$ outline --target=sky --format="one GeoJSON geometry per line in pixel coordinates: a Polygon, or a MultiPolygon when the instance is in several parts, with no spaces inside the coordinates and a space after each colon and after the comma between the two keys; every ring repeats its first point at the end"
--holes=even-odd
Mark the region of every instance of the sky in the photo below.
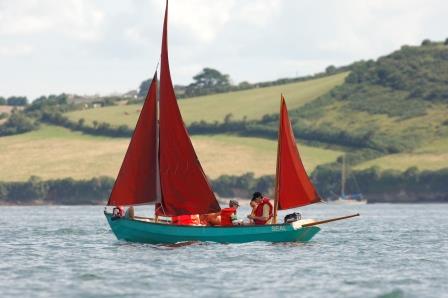
{"type": "MultiPolygon", "coordinates": [[[[329,65],[342,66],[361,59],[375,59],[398,49],[403,45],[419,45],[424,38],[440,41],[448,39],[448,1],[441,0],[253,0],[171,0],[169,14],[169,44],[170,66],[174,84],[187,84],[192,82],[192,77],[206,67],[211,67],[229,75],[235,84],[244,81],[255,82],[313,74],[322,71],[329,65]]],[[[121,93],[138,88],[140,82],[152,76],[159,61],[165,0],[0,0],[0,96],[24,95],[31,99],[50,94],[71,93],[91,95],[121,93]]]]}

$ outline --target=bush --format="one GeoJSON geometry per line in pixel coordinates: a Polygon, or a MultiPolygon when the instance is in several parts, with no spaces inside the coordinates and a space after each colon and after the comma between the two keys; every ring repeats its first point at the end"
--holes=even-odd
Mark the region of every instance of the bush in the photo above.
{"type": "Polygon", "coordinates": [[[23,133],[37,129],[39,126],[38,122],[34,119],[28,117],[22,112],[13,112],[4,124],[0,126],[0,136],[12,135],[17,134],[23,133]]]}

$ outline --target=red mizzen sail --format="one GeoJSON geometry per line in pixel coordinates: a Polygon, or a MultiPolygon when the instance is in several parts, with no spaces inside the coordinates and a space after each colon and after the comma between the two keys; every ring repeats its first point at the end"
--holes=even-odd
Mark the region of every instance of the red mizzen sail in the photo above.
{"type": "Polygon", "coordinates": [[[282,95],[281,100],[281,105],[279,131],[278,144],[277,168],[276,181],[276,206],[278,206],[278,210],[283,210],[319,202],[320,198],[317,192],[311,182],[305,170],[300,157],[289,118],[287,109],[284,97],[282,95]]]}
{"type": "Polygon", "coordinates": [[[161,59],[160,82],[160,97],[159,101],[160,109],[160,178],[162,197],[162,209],[164,214],[170,216],[193,214],[205,214],[219,211],[220,207],[210,187],[197,157],[180,113],[173,87],[170,73],[169,64],[167,42],[168,2],[167,0],[163,31],[161,59]]]}
{"type": "Polygon", "coordinates": [[[157,153],[157,102],[156,98],[157,94],[157,72],[153,79],[143,106],[127,151],[107,205],[131,205],[155,202],[157,197],[157,191],[158,175],[157,164],[158,160],[157,153]]]}

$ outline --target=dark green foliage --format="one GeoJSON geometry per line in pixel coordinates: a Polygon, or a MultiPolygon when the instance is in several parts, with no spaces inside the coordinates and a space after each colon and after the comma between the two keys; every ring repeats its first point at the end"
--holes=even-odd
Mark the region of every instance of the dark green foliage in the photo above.
{"type": "Polygon", "coordinates": [[[37,129],[39,126],[38,122],[34,119],[27,116],[25,113],[21,112],[15,111],[10,116],[5,123],[0,126],[0,136],[12,135],[16,134],[23,133],[37,129]]]}
{"type": "Polygon", "coordinates": [[[249,198],[252,193],[256,191],[259,191],[266,194],[268,193],[272,193],[272,188],[274,184],[274,176],[262,176],[259,178],[255,178],[253,173],[246,173],[245,175],[239,176],[223,175],[216,179],[212,181],[213,190],[223,197],[230,197],[241,196],[249,198]]]}
{"type": "Polygon", "coordinates": [[[108,177],[100,177],[87,180],[81,180],[77,181],[71,178],[55,180],[43,181],[38,177],[33,176],[27,182],[0,182],[0,201],[16,204],[31,204],[38,200],[43,203],[50,204],[75,205],[86,204],[104,204],[108,197],[113,186],[114,180],[108,177]]]}
{"type": "Polygon", "coordinates": [[[0,96],[0,105],[6,105],[6,103],[7,103],[5,98],[0,96]]]}
{"type": "Polygon", "coordinates": [[[138,89],[138,97],[146,97],[147,94],[152,81],[152,79],[149,79],[142,81],[138,89]]]}
{"type": "Polygon", "coordinates": [[[218,70],[210,68],[204,68],[200,73],[193,77],[194,82],[188,85],[185,91],[185,95],[189,97],[196,96],[206,95],[207,94],[224,92],[228,91],[230,86],[230,80],[229,75],[222,74],[218,70]]]}
{"type": "Polygon", "coordinates": [[[448,102],[448,49],[439,43],[430,43],[422,47],[416,47],[404,46],[399,50],[387,56],[379,58],[376,62],[372,61],[360,62],[353,65],[352,71],[346,80],[346,84],[342,87],[341,93],[336,99],[346,99],[343,95],[352,94],[352,98],[363,97],[364,93],[374,86],[380,86],[391,89],[385,91],[383,97],[388,98],[391,102],[397,98],[402,99],[421,99],[429,101],[441,101],[448,102]],[[360,84],[354,89],[344,90],[347,84],[360,84]],[[397,95],[392,92],[398,90],[403,91],[407,93],[397,95]]]}
{"type": "Polygon", "coordinates": [[[111,137],[128,137],[132,136],[133,130],[126,125],[121,125],[117,127],[114,127],[109,124],[105,122],[99,123],[97,121],[93,121],[92,126],[86,125],[84,119],[82,118],[77,121],[72,121],[61,113],[57,111],[44,111],[41,117],[41,121],[51,124],[65,127],[72,130],[79,131],[87,134],[96,135],[106,136],[111,137]]]}
{"type": "Polygon", "coordinates": [[[427,46],[431,45],[431,41],[428,39],[424,39],[421,44],[423,46],[427,46]]]}
{"type": "MultiPolygon", "coordinates": [[[[393,202],[448,202],[448,173],[448,169],[444,169],[436,171],[419,171],[414,167],[410,168],[404,172],[393,170],[388,170],[381,172],[376,166],[365,170],[352,172],[361,188],[361,192],[369,199],[369,202],[380,202],[384,201],[393,202]],[[400,197],[400,193],[405,195],[400,197]]],[[[322,196],[336,198],[340,185],[340,179],[341,171],[339,166],[323,166],[317,167],[313,175],[316,186],[322,196]]]]}
{"type": "Polygon", "coordinates": [[[24,106],[28,104],[28,100],[27,97],[19,96],[11,96],[5,101],[7,101],[7,105],[14,106],[24,106]]]}
{"type": "Polygon", "coordinates": [[[329,75],[337,73],[337,68],[335,66],[331,65],[327,67],[325,71],[325,73],[329,74],[329,75]]]}
{"type": "Polygon", "coordinates": [[[36,117],[34,118],[39,118],[42,112],[46,111],[50,111],[67,112],[71,110],[74,110],[74,106],[68,104],[68,98],[67,94],[61,93],[63,94],[57,95],[41,96],[33,101],[30,105],[26,107],[25,112],[29,115],[36,117]]]}
{"type": "MultiPolygon", "coordinates": [[[[353,175],[360,187],[360,191],[372,202],[448,202],[448,168],[436,171],[420,171],[414,167],[402,172],[392,170],[380,171],[376,166],[368,169],[354,172],[353,175]],[[404,197],[399,195],[405,193],[404,197]]],[[[75,180],[71,178],[43,181],[37,177],[31,177],[27,182],[0,182],[0,202],[8,204],[32,204],[38,200],[42,203],[51,204],[75,205],[82,204],[104,204],[107,200],[114,183],[114,179],[107,177],[100,177],[87,180],[75,180]]],[[[272,175],[255,178],[253,173],[248,173],[241,176],[235,176],[223,175],[211,182],[214,191],[223,197],[244,197],[249,198],[254,191],[259,191],[265,194],[273,195],[275,179],[272,175]]],[[[317,167],[312,174],[313,182],[321,196],[327,198],[336,198],[340,189],[341,173],[341,165],[336,163],[331,165],[317,167]]]]}

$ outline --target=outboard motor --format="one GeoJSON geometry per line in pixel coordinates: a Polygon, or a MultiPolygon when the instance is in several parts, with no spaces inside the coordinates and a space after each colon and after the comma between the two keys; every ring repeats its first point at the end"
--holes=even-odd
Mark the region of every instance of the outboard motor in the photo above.
{"type": "Polygon", "coordinates": [[[290,223],[301,220],[301,214],[299,213],[294,213],[286,215],[284,219],[284,223],[290,223]]]}

